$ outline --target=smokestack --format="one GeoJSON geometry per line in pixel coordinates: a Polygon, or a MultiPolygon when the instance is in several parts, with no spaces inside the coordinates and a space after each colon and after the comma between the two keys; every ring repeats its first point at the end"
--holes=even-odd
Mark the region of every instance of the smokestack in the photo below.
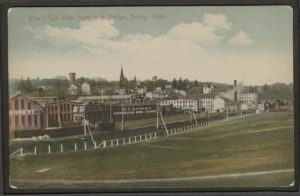
{"type": "Polygon", "coordinates": [[[75,80],[76,78],[76,73],[69,73],[69,79],[72,84],[75,80]]]}
{"type": "Polygon", "coordinates": [[[237,80],[234,80],[234,88],[238,87],[237,86],[237,80]]]}
{"type": "Polygon", "coordinates": [[[235,90],[234,93],[234,101],[237,101],[237,90],[235,90]]]}

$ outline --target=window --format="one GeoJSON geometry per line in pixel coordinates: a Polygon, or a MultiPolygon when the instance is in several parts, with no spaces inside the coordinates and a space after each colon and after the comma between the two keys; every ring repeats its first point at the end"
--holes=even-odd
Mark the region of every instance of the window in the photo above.
{"type": "Polygon", "coordinates": [[[55,109],[56,112],[58,108],[58,107],[56,104],[55,109]]]}
{"type": "Polygon", "coordinates": [[[24,99],[21,99],[21,108],[23,111],[24,107],[24,99]]]}
{"type": "Polygon", "coordinates": [[[22,126],[25,126],[25,116],[23,115],[21,116],[22,126]]]}
{"type": "Polygon", "coordinates": [[[32,126],[32,119],[31,115],[28,115],[28,126],[32,126]]]}
{"type": "Polygon", "coordinates": [[[64,113],[64,121],[68,120],[66,118],[66,113],[64,113]]]}
{"type": "Polygon", "coordinates": [[[29,111],[31,108],[31,103],[29,101],[28,106],[29,111]]]}
{"type": "Polygon", "coordinates": [[[70,109],[70,105],[68,103],[67,108],[68,112],[70,109]]]}
{"type": "Polygon", "coordinates": [[[15,110],[18,110],[18,100],[15,100],[15,110]]]}
{"type": "Polygon", "coordinates": [[[19,124],[19,117],[17,116],[15,116],[15,126],[17,127],[19,124]]]}
{"type": "Polygon", "coordinates": [[[66,104],[64,104],[64,111],[66,111],[66,104]]]}
{"type": "Polygon", "coordinates": [[[60,111],[64,110],[63,109],[63,107],[61,103],[60,105],[60,111]]]}
{"type": "Polygon", "coordinates": [[[34,115],[34,126],[38,126],[38,116],[36,115],[34,115]]]}

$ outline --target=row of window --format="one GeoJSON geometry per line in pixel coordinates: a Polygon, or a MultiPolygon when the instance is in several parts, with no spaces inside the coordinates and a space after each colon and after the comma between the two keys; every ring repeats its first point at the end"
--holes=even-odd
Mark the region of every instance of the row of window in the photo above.
{"type": "MultiPolygon", "coordinates": [[[[60,104],[59,107],[60,107],[60,111],[70,111],[70,104],[60,104]]],[[[58,110],[58,106],[56,105],[54,106],[48,106],[48,111],[52,111],[53,112],[58,110]]],[[[72,111],[74,107],[75,106],[72,106],[72,111]]]]}
{"type": "MultiPolygon", "coordinates": [[[[69,114],[63,113],[65,114],[60,114],[60,120],[63,121],[70,121],[71,119],[71,114],[69,114]]],[[[58,116],[56,113],[54,116],[54,114],[50,116],[50,120],[58,120],[58,116]]]]}
{"type": "MultiPolygon", "coordinates": [[[[19,101],[17,98],[14,103],[15,105],[14,109],[17,110],[19,109],[19,101]]],[[[25,109],[25,106],[24,99],[21,99],[20,103],[21,101],[20,106],[21,106],[20,109],[25,109]]],[[[27,109],[31,109],[32,108],[31,103],[32,102],[28,102],[27,105],[27,109]]],[[[11,110],[11,106],[9,103],[9,110],[11,110]]]]}
{"type": "MultiPolygon", "coordinates": [[[[30,127],[34,125],[34,126],[38,126],[38,115],[27,115],[27,124],[29,128],[30,127]],[[32,120],[33,118],[33,122],[32,120]]],[[[19,116],[15,116],[15,126],[18,127],[19,125],[26,126],[25,120],[26,121],[25,117],[26,117],[25,115],[22,115],[20,119],[19,116]]],[[[43,124],[43,117],[41,114],[40,119],[40,123],[42,127],[43,124]]],[[[11,122],[11,120],[9,121],[11,122]]],[[[11,123],[9,124],[11,125],[11,123]]]]}

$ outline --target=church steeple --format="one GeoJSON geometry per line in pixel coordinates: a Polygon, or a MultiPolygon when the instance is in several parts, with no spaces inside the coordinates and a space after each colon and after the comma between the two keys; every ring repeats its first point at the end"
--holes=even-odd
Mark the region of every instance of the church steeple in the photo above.
{"type": "Polygon", "coordinates": [[[121,64],[121,71],[120,78],[123,78],[124,77],[123,72],[123,68],[121,64]]]}
{"type": "Polygon", "coordinates": [[[124,77],[123,68],[121,64],[121,68],[120,81],[120,88],[125,88],[126,90],[127,86],[127,79],[128,78],[124,77]]]}

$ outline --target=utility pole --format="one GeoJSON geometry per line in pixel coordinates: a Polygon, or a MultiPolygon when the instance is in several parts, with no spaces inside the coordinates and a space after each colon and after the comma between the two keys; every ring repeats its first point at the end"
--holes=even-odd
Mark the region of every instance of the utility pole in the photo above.
{"type": "Polygon", "coordinates": [[[84,116],[83,124],[84,126],[84,136],[86,136],[86,128],[87,124],[85,114],[84,116]]]}
{"type": "Polygon", "coordinates": [[[159,107],[158,103],[159,105],[158,101],[158,97],[157,99],[157,115],[156,127],[158,130],[159,126],[159,108],[158,107],[159,107]]]}
{"type": "Polygon", "coordinates": [[[122,113],[124,113],[123,109],[123,105],[124,97],[122,92],[122,99],[121,110],[122,118],[121,127],[121,131],[123,131],[124,121],[124,114],[122,113]]]}
{"type": "Polygon", "coordinates": [[[103,89],[102,87],[100,91],[101,95],[101,102],[103,105],[103,89]]]}

